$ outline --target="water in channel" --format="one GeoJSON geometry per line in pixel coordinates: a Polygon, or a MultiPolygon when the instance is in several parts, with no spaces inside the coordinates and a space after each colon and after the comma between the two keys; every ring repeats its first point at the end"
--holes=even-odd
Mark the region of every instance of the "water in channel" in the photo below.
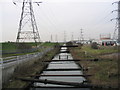
{"type": "MultiPolygon", "coordinates": [[[[82,73],[80,66],[79,65],[75,63],[76,62],[71,60],[73,60],[73,58],[71,54],[69,53],[65,53],[66,50],[67,52],[67,47],[61,47],[60,52],[60,53],[55,56],[49,64],[48,66],[43,72],[39,78],[40,79],[48,80],[59,81],[66,82],[81,83],[87,80],[83,77],[78,75],[83,75],[83,71],[82,73]],[[69,60],[67,61],[62,61],[64,60],[69,60]],[[70,59],[71,61],[69,61],[70,59]],[[59,61],[56,61],[57,60],[59,61]]],[[[39,86],[39,88],[32,88],[29,90],[65,90],[63,89],[68,90],[91,90],[88,88],[71,88],[74,86],[67,85],[63,85],[51,84],[37,83],[37,82],[32,85],[35,87],[39,86]],[[67,87],[69,88],[66,88],[67,87]]]]}

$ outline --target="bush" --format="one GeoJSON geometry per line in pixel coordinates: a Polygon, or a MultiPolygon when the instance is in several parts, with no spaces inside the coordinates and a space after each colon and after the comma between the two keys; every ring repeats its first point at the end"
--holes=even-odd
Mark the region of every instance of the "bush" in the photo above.
{"type": "Polygon", "coordinates": [[[96,49],[98,49],[98,46],[96,42],[94,42],[91,44],[91,48],[96,49]]]}
{"type": "Polygon", "coordinates": [[[19,52],[28,52],[31,48],[32,50],[32,46],[28,44],[24,43],[18,43],[17,45],[18,47],[17,48],[19,52]]]}
{"type": "Polygon", "coordinates": [[[70,46],[74,44],[71,42],[67,42],[67,46],[68,45],[70,46]]]}

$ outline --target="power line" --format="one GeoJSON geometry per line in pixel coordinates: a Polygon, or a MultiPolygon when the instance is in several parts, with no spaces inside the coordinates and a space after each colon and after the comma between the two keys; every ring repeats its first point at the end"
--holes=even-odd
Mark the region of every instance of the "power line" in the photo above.
{"type": "MultiPolygon", "coordinates": [[[[106,18],[107,20],[108,16],[110,16],[112,13],[111,12],[109,13],[102,18],[95,24],[93,29],[96,29],[102,26],[103,25],[99,25],[104,22],[106,18]]],[[[102,13],[104,13],[112,6],[110,5],[105,9],[104,10],[102,13]]],[[[107,21],[108,24],[110,21],[107,21]]]]}
{"type": "Polygon", "coordinates": [[[48,17],[50,17],[50,14],[47,14],[50,12],[46,9],[44,7],[44,10],[41,9],[44,15],[44,17],[45,15],[48,21],[49,21],[53,28],[54,26],[55,30],[58,30],[55,24],[53,19],[48,17]],[[46,14],[45,9],[47,12],[46,14]],[[52,20],[51,21],[51,19],[52,19],[52,20]]]}

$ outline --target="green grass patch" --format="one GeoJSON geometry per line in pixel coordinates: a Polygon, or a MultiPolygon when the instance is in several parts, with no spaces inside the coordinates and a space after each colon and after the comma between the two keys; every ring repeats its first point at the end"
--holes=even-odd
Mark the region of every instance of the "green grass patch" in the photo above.
{"type": "Polygon", "coordinates": [[[39,43],[38,46],[41,47],[33,51],[28,51],[28,49],[36,48],[36,43],[29,42],[29,43],[20,44],[20,48],[18,50],[18,44],[14,42],[3,42],[5,43],[0,43],[2,46],[2,52],[5,53],[9,53],[7,54],[3,54],[2,57],[15,56],[19,55],[32,54],[32,53],[44,51],[46,48],[50,48],[56,46],[54,45],[58,45],[55,43],[46,42],[44,43],[39,43]],[[17,52],[19,53],[16,53],[17,52]]]}
{"type": "Polygon", "coordinates": [[[89,54],[94,55],[100,55],[104,54],[117,53],[118,51],[117,47],[109,46],[103,47],[105,46],[100,46],[100,48],[98,49],[92,49],[90,45],[84,45],[81,49],[81,51],[85,51],[89,54]]]}
{"type": "Polygon", "coordinates": [[[4,43],[2,43],[2,50],[9,50],[16,51],[17,47],[16,43],[8,42],[9,43],[6,42],[4,43]]]}
{"type": "Polygon", "coordinates": [[[14,54],[10,54],[2,55],[3,59],[5,57],[15,56],[22,55],[31,54],[39,52],[40,51],[35,51],[37,52],[25,53],[14,54]]]}

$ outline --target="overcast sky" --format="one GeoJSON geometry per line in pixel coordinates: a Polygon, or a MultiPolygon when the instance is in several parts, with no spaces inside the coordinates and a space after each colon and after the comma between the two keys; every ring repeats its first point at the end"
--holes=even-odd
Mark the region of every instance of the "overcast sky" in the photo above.
{"type": "MultiPolygon", "coordinates": [[[[37,24],[39,31],[40,36],[42,41],[49,41],[52,34],[53,40],[54,42],[55,40],[56,34],[59,42],[64,40],[64,32],[65,30],[67,40],[71,40],[72,34],[73,32],[73,37],[76,41],[80,35],[80,30],[82,27],[83,31],[84,37],[86,39],[91,39],[93,38],[98,39],[100,34],[108,34],[106,33],[113,35],[113,33],[115,29],[115,24],[116,20],[110,21],[110,19],[118,17],[117,16],[117,12],[111,13],[112,10],[116,10],[117,8],[117,4],[112,5],[113,2],[116,2],[116,0],[41,0],[43,3],[40,4],[40,6],[38,6],[35,4],[33,4],[34,12],[37,24]]],[[[0,28],[2,36],[2,40],[0,40],[1,41],[15,41],[16,39],[20,17],[21,11],[21,7],[22,3],[19,1],[23,1],[21,0],[1,0],[0,3],[0,28]],[[14,5],[12,1],[18,1],[16,4],[18,5],[14,5]]],[[[39,0],[33,0],[36,1],[41,1],[39,0]]]]}

